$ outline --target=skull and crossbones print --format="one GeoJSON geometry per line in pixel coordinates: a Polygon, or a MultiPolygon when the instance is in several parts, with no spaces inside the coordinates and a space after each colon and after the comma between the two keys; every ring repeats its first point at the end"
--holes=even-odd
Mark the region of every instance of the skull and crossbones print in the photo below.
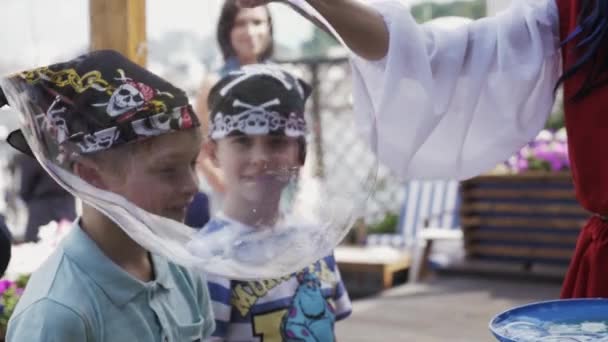
{"type": "Polygon", "coordinates": [[[236,131],[239,131],[247,135],[265,135],[271,132],[283,129],[286,135],[290,137],[299,137],[305,135],[305,121],[292,112],[288,120],[275,111],[269,110],[270,108],[281,104],[280,99],[276,98],[260,105],[252,105],[236,99],[233,103],[233,108],[244,108],[245,110],[237,114],[231,115],[225,115],[220,112],[216,113],[210,128],[210,137],[213,139],[220,139],[225,137],[236,131]]]}
{"type": "Polygon", "coordinates": [[[93,104],[93,106],[106,106],[106,113],[111,117],[125,117],[130,116],[138,111],[143,109],[148,102],[158,95],[166,95],[172,97],[170,93],[161,92],[141,82],[134,81],[130,78],[126,77],[123,70],[119,69],[118,72],[120,76],[114,79],[124,82],[113,91],[109,100],[107,103],[101,103],[93,104]]]}
{"type": "Polygon", "coordinates": [[[45,112],[36,115],[36,121],[40,122],[39,125],[43,130],[52,134],[58,143],[64,142],[69,136],[69,130],[66,122],[62,114],[66,114],[67,108],[61,104],[62,101],[61,96],[56,96],[54,100],[45,112]]]}

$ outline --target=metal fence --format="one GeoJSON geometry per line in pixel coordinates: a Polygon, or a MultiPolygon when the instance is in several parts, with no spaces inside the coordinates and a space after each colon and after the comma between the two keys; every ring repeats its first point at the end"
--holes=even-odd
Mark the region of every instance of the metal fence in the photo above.
{"type": "Polygon", "coordinates": [[[297,74],[313,86],[313,92],[308,103],[308,118],[311,129],[311,139],[308,153],[313,159],[315,172],[324,179],[329,193],[344,191],[356,192],[361,185],[351,179],[362,179],[372,167],[378,166],[375,188],[368,201],[364,217],[367,224],[372,224],[381,221],[387,213],[398,213],[404,197],[403,186],[386,167],[379,165],[374,154],[356,127],[352,104],[352,95],[351,68],[346,58],[337,58],[333,59],[307,59],[280,63],[297,74]]]}

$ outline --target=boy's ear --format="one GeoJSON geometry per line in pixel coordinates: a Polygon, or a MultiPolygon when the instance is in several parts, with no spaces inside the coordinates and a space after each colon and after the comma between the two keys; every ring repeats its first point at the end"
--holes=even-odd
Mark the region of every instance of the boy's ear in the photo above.
{"type": "Polygon", "coordinates": [[[304,101],[306,101],[309,97],[311,94],[313,90],[312,86],[305,81],[299,78],[297,78],[297,81],[302,89],[304,94],[304,101]]]}
{"type": "Polygon", "coordinates": [[[300,166],[304,166],[304,165],[306,161],[307,148],[306,141],[304,138],[300,138],[298,142],[298,160],[300,164],[300,166]]]}
{"type": "Polygon", "coordinates": [[[97,188],[104,190],[108,190],[108,187],[101,174],[99,167],[93,162],[89,160],[84,158],[79,158],[73,165],[73,172],[79,177],[88,183],[97,188]]]}

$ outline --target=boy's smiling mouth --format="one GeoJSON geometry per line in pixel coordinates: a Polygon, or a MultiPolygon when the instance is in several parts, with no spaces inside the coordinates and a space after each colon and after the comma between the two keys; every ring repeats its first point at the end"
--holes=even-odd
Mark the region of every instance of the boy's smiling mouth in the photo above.
{"type": "Polygon", "coordinates": [[[243,175],[241,178],[244,182],[249,183],[260,183],[281,182],[288,182],[292,175],[288,172],[280,171],[266,171],[260,173],[243,175]]]}
{"type": "Polygon", "coordinates": [[[252,172],[247,172],[241,175],[241,179],[245,181],[252,182],[261,182],[276,181],[278,180],[284,182],[290,179],[299,172],[299,168],[282,168],[278,169],[266,169],[258,171],[252,172]]]}

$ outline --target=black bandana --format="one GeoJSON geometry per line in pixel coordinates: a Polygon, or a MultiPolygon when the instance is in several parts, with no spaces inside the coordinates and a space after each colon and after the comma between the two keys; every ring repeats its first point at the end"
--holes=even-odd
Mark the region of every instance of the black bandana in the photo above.
{"type": "Polygon", "coordinates": [[[231,72],[223,78],[211,89],[208,100],[208,105],[210,109],[210,120],[209,137],[214,140],[223,138],[235,133],[240,133],[250,135],[263,135],[273,133],[278,133],[293,137],[303,137],[306,133],[306,123],[304,118],[305,102],[311,92],[310,86],[300,79],[277,66],[265,64],[245,66],[238,70],[231,72]]]}
{"type": "MultiPolygon", "coordinates": [[[[16,109],[31,116],[37,137],[46,146],[47,151],[59,154],[70,152],[81,154],[90,154],[148,137],[157,136],[170,132],[200,126],[197,118],[192,109],[184,92],[114,51],[102,50],[83,55],[73,60],[27,71],[14,75],[2,83],[5,94],[0,95],[0,106],[3,97],[8,98],[8,103],[16,109]]],[[[8,142],[20,151],[31,154],[21,132],[17,131],[9,134],[8,142]]]]}

